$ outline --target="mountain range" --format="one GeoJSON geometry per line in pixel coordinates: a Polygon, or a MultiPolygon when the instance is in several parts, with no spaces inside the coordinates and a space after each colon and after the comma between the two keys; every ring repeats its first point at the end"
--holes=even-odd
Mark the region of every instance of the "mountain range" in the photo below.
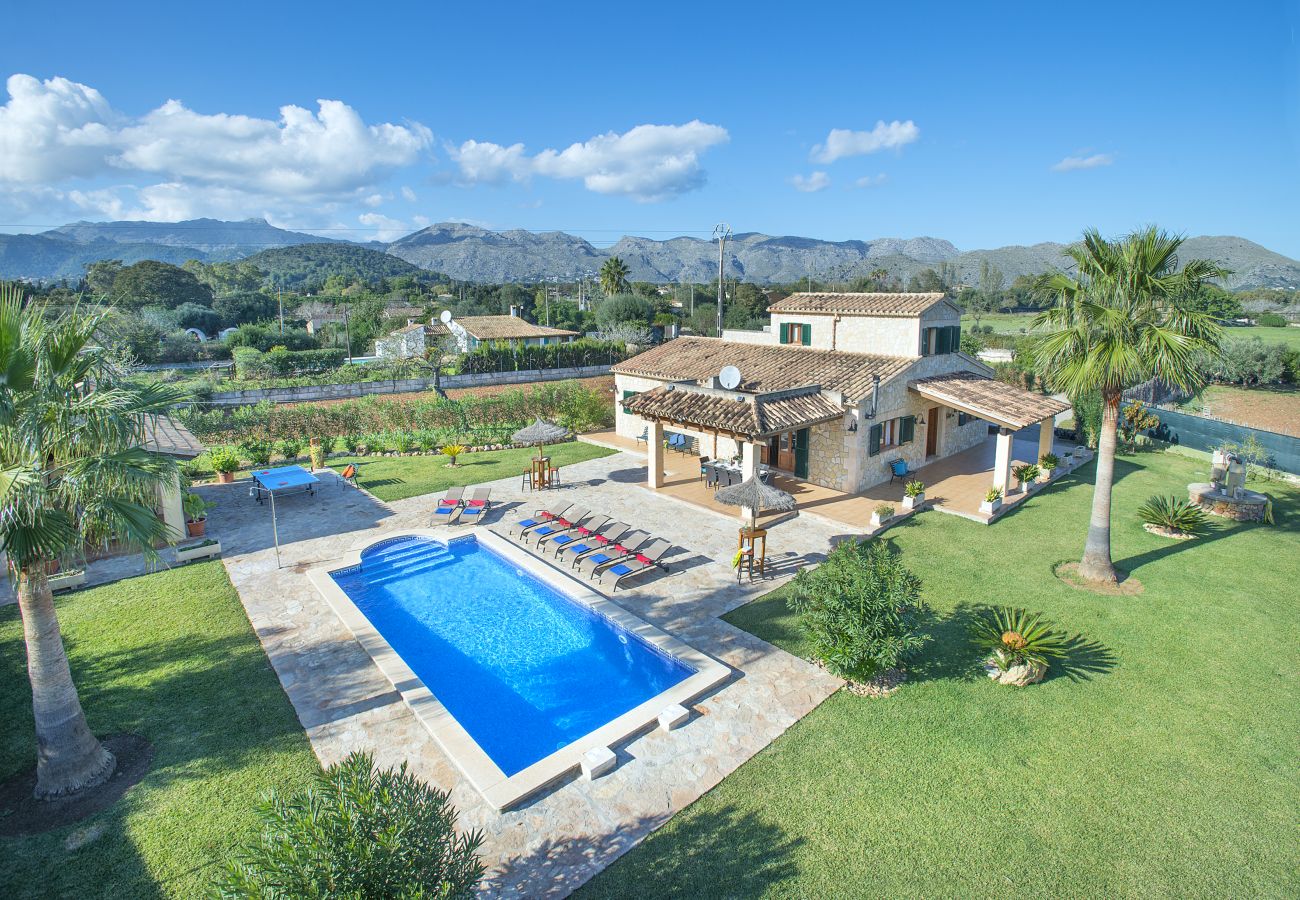
{"type": "MultiPolygon", "coordinates": [[[[616,255],[629,265],[631,280],[665,283],[712,280],[717,273],[717,243],[689,236],[658,240],[626,235],[610,247],[598,248],[582,238],[562,232],[494,231],[462,223],[438,223],[389,243],[352,243],[274,227],[261,218],[230,222],[210,218],[179,222],[77,222],[37,234],[0,234],[0,277],[45,280],[79,277],[87,263],[111,257],[129,264],[146,258],[179,264],[190,258],[212,262],[246,258],[273,248],[339,243],[389,255],[425,270],[440,272],[458,280],[486,282],[534,281],[553,276],[567,278],[598,271],[604,260],[616,255]]],[[[905,280],[919,270],[945,263],[953,267],[960,280],[975,284],[983,260],[1002,271],[1008,284],[1019,275],[1039,273],[1065,264],[1062,244],[1052,242],[962,252],[947,240],[929,237],[836,241],[748,232],[734,235],[727,245],[727,276],[760,283],[797,282],[809,276],[819,280],[847,280],[881,268],[905,280]]],[[[1300,288],[1300,262],[1237,236],[1189,237],[1182,247],[1183,258],[1205,257],[1232,269],[1230,288],[1300,288]]]]}

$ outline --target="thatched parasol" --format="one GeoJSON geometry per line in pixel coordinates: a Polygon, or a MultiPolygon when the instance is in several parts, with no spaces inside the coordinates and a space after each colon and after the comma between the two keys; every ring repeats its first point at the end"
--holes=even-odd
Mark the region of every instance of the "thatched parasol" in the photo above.
{"type": "Polygon", "coordinates": [[[758,511],[786,511],[795,509],[796,501],[790,494],[763,483],[756,475],[752,476],[739,484],[721,488],[715,494],[715,500],[720,503],[749,509],[751,517],[750,528],[756,528],[758,511]]]}
{"type": "Polygon", "coordinates": [[[522,445],[536,445],[539,450],[539,460],[542,455],[541,446],[566,440],[571,436],[569,430],[561,426],[538,417],[534,423],[514,433],[511,440],[515,443],[522,445]]]}

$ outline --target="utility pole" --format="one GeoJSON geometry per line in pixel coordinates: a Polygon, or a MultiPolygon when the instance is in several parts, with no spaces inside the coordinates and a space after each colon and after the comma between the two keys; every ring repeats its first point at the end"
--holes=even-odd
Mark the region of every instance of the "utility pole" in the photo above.
{"type": "Polygon", "coordinates": [[[723,329],[724,272],[725,242],[732,234],[732,228],[727,223],[720,223],[713,229],[713,237],[719,240],[718,292],[717,299],[717,312],[716,319],[718,333],[720,337],[723,329]]]}
{"type": "Polygon", "coordinates": [[[344,304],[343,310],[345,326],[345,332],[347,343],[347,350],[349,363],[353,362],[351,347],[350,330],[350,326],[348,308],[346,304],[344,304]]]}
{"type": "Polygon", "coordinates": [[[279,309],[279,332],[282,336],[284,332],[284,313],[282,295],[282,288],[277,285],[277,297],[279,309]]]}

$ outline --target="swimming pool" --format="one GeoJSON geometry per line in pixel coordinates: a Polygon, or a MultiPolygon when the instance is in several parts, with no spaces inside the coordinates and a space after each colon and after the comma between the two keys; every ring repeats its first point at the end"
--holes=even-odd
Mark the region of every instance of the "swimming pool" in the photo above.
{"type": "Polygon", "coordinates": [[[313,580],[452,759],[493,804],[503,808],[577,766],[584,751],[621,740],[650,724],[667,705],[685,702],[727,677],[727,668],[679,642],[492,533],[481,530],[446,542],[424,532],[408,532],[364,547],[350,566],[313,574],[313,580]]]}

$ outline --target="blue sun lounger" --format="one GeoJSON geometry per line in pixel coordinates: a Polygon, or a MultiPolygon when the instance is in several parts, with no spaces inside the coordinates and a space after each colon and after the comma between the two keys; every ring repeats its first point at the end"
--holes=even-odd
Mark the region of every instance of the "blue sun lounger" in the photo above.
{"type": "Polygon", "coordinates": [[[622,537],[631,529],[629,525],[619,522],[609,522],[594,534],[574,540],[556,544],[556,556],[557,560],[565,551],[573,553],[572,558],[580,558],[590,552],[594,552],[609,546],[622,537]]]}
{"type": "Polygon", "coordinates": [[[508,533],[512,535],[516,528],[520,529],[521,535],[532,529],[548,523],[562,515],[572,507],[571,503],[559,502],[546,509],[539,510],[531,517],[520,520],[512,525],[508,533]]]}
{"type": "Polygon", "coordinates": [[[452,520],[459,524],[474,524],[482,520],[483,513],[488,509],[491,488],[477,488],[472,493],[470,498],[462,504],[459,514],[452,520]]]}
{"type": "Polygon", "coordinates": [[[636,549],[644,545],[652,539],[646,531],[634,531],[617,540],[609,547],[575,558],[574,565],[580,572],[593,574],[602,567],[609,565],[634,555],[636,549]]]}
{"type": "MultiPolygon", "coordinates": [[[[549,538],[552,546],[562,548],[570,544],[591,538],[612,521],[608,516],[594,516],[564,533],[549,538]]],[[[539,541],[539,548],[542,541],[539,541]]]]}

